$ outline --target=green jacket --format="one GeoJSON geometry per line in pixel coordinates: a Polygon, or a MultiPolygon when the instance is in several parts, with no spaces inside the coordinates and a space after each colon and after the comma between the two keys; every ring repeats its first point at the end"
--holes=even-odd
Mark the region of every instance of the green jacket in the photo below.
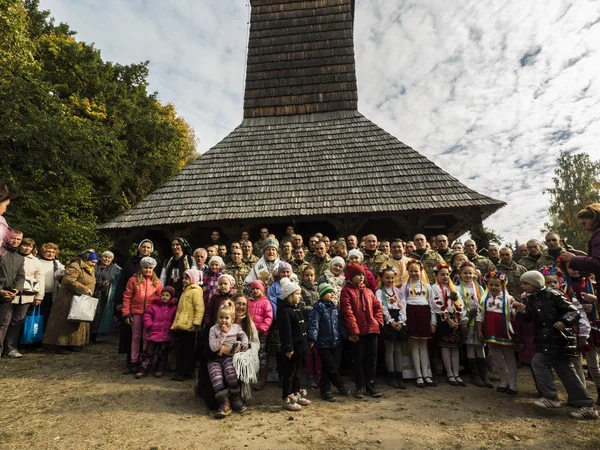
{"type": "Polygon", "coordinates": [[[364,259],[364,263],[377,279],[378,270],[385,264],[385,262],[389,259],[387,255],[382,252],[376,249],[372,255],[368,254],[366,250],[363,253],[364,259]]]}
{"type": "Polygon", "coordinates": [[[291,264],[293,273],[296,274],[299,280],[302,281],[302,274],[304,270],[310,263],[304,259],[300,261],[292,260],[291,264]]]}
{"type": "Polygon", "coordinates": [[[409,256],[410,259],[420,260],[423,265],[429,281],[429,283],[433,285],[435,282],[435,277],[433,273],[433,270],[437,264],[444,264],[445,262],[443,258],[436,252],[431,250],[427,250],[422,256],[415,252],[411,253],[409,256]]]}
{"type": "Polygon", "coordinates": [[[519,264],[526,268],[528,270],[526,271],[537,270],[538,268],[538,262],[541,257],[540,255],[540,257],[536,259],[529,255],[527,255],[519,260],[519,264]]]}
{"type": "Polygon", "coordinates": [[[495,270],[496,266],[488,258],[478,255],[477,255],[472,258],[468,258],[476,267],[480,272],[483,277],[487,272],[495,270]]]}
{"type": "Polygon", "coordinates": [[[443,255],[437,251],[435,252],[442,257],[447,264],[450,264],[452,256],[455,254],[455,251],[449,248],[448,248],[446,253],[443,255]]]}
{"type": "Polygon", "coordinates": [[[316,275],[316,280],[323,274],[325,270],[329,269],[330,262],[332,258],[327,254],[326,254],[324,258],[320,259],[313,255],[311,259],[310,258],[310,263],[315,267],[316,275]]]}
{"type": "Polygon", "coordinates": [[[514,297],[515,300],[520,301],[521,294],[523,291],[520,286],[520,277],[528,270],[523,266],[519,264],[512,260],[510,265],[507,265],[500,263],[496,265],[497,269],[501,271],[507,275],[508,279],[507,290],[510,295],[514,297]]]}
{"type": "Polygon", "coordinates": [[[550,254],[548,249],[543,252],[541,257],[538,259],[537,264],[537,268],[538,270],[545,266],[558,267],[559,267],[558,258],[559,255],[560,257],[560,251],[562,251],[562,248],[558,250],[557,256],[556,258],[554,257],[550,254]]]}
{"type": "Polygon", "coordinates": [[[236,283],[235,289],[241,293],[243,288],[245,279],[251,270],[243,261],[237,264],[231,263],[226,266],[224,272],[232,276],[236,283]]]}

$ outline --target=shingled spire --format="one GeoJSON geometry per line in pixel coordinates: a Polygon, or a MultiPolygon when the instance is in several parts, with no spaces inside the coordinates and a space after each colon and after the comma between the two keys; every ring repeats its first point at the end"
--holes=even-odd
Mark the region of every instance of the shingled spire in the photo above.
{"type": "Polygon", "coordinates": [[[354,0],[318,0],[314,1],[274,0],[251,0],[252,9],[248,52],[244,112],[245,118],[279,116],[349,110],[356,111],[358,101],[353,38],[354,0]]]}

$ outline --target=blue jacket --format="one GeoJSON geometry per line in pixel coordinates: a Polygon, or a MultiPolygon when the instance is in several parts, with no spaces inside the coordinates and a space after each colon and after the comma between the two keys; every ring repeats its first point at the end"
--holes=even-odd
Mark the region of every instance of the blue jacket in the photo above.
{"type": "Polygon", "coordinates": [[[307,333],[307,338],[310,343],[315,343],[316,348],[333,348],[342,344],[342,339],[347,338],[347,332],[344,323],[341,319],[338,307],[333,303],[320,300],[314,305],[309,317],[309,323],[307,333]]]}
{"type": "Polygon", "coordinates": [[[281,295],[281,285],[279,281],[275,281],[272,285],[268,290],[267,295],[272,307],[274,317],[277,317],[277,310],[278,302],[284,300],[281,295]]]}

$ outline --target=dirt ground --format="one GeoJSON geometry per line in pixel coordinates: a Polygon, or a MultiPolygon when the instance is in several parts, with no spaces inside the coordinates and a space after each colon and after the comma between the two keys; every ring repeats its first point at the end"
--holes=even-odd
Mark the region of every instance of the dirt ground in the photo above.
{"type": "MultiPolygon", "coordinates": [[[[512,448],[600,449],[600,421],[578,422],[567,416],[570,407],[550,412],[538,411],[531,403],[536,397],[528,367],[519,370],[519,395],[515,398],[487,389],[471,386],[463,388],[449,386],[438,376],[438,388],[417,389],[411,381],[406,391],[393,390],[380,380],[383,398],[358,400],[351,397],[328,403],[319,400],[313,390],[313,404],[296,413],[284,412],[279,407],[280,392],[274,384],[254,395],[247,412],[216,421],[192,391],[192,382],[174,382],[167,377],[160,379],[149,376],[141,380],[122,375],[123,357],[115,354],[116,342],[112,337],[109,342],[97,344],[80,353],[65,356],[42,352],[31,353],[18,360],[1,359],[0,367],[0,449],[261,449],[395,449],[402,448],[429,449],[472,448],[485,449],[512,448]]],[[[566,400],[563,390],[560,399],[566,400]]]]}

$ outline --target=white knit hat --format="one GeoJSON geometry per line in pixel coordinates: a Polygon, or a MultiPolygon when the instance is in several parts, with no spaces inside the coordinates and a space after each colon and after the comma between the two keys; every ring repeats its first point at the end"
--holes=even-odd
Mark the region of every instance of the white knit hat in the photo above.
{"type": "Polygon", "coordinates": [[[152,268],[156,267],[157,263],[157,262],[154,258],[150,257],[143,257],[140,262],[140,267],[142,268],[146,267],[148,268],[152,268]]]}
{"type": "Polygon", "coordinates": [[[362,252],[360,250],[356,249],[353,249],[349,251],[348,255],[348,259],[352,256],[358,256],[360,261],[363,261],[364,257],[362,252]]]}
{"type": "Polygon", "coordinates": [[[211,257],[208,263],[209,266],[214,261],[219,263],[222,270],[225,266],[223,259],[219,256],[214,256],[212,257],[211,257]]]}
{"type": "Polygon", "coordinates": [[[284,300],[286,299],[295,292],[299,290],[301,290],[300,286],[296,283],[290,280],[290,279],[286,277],[281,279],[280,283],[281,287],[281,296],[284,300]]]}
{"type": "Polygon", "coordinates": [[[338,264],[342,266],[342,268],[344,268],[346,264],[346,263],[342,257],[338,256],[337,256],[333,258],[332,259],[330,262],[330,266],[329,264],[330,269],[332,268],[334,264],[338,264]]]}
{"type": "Polygon", "coordinates": [[[540,289],[545,286],[545,278],[539,271],[533,270],[525,272],[521,275],[520,280],[521,281],[532,285],[538,289],[540,289]]]}

